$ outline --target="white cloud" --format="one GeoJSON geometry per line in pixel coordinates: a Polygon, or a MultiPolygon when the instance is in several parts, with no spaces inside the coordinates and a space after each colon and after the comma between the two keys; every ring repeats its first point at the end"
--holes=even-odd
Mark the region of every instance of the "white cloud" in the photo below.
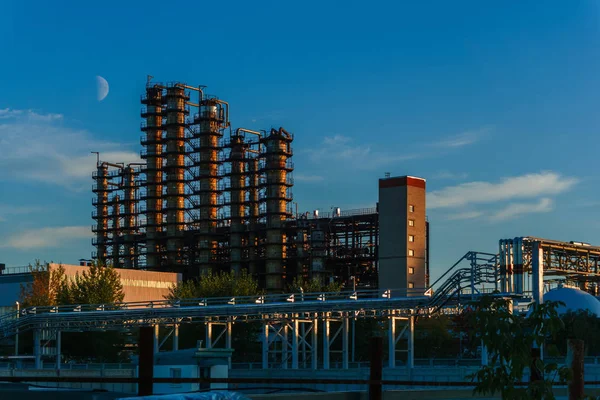
{"type": "Polygon", "coordinates": [[[452,214],[446,217],[447,220],[460,220],[473,219],[478,218],[484,215],[484,213],[480,211],[467,211],[469,212],[465,212],[454,214],[452,214]]]}
{"type": "Polygon", "coordinates": [[[92,233],[89,226],[66,226],[64,227],[49,227],[29,230],[18,233],[5,239],[0,247],[22,250],[63,246],[69,242],[84,239],[92,238],[92,233]]]}
{"type": "Polygon", "coordinates": [[[488,218],[492,221],[498,221],[513,218],[524,214],[550,212],[553,208],[553,201],[549,198],[541,198],[538,202],[532,203],[513,203],[509,204],[504,208],[496,212],[488,218]]]}
{"type": "Polygon", "coordinates": [[[22,215],[29,214],[42,211],[42,207],[32,206],[16,206],[12,205],[0,204],[0,222],[6,221],[6,216],[18,215],[22,215]]]}
{"type": "Polygon", "coordinates": [[[139,162],[140,158],[136,152],[123,150],[123,144],[95,139],[89,132],[65,127],[58,123],[63,117],[59,114],[38,114],[32,111],[2,109],[0,115],[0,148],[11,150],[0,152],[0,180],[33,180],[45,183],[59,185],[75,190],[84,190],[90,187],[92,173],[95,168],[96,158],[90,151],[100,151],[102,160],[117,162],[139,162]]]}
{"type": "Polygon", "coordinates": [[[24,118],[29,120],[38,121],[45,121],[47,122],[61,120],[63,119],[63,115],[54,113],[44,114],[40,114],[30,109],[28,110],[18,110],[7,108],[3,109],[0,109],[0,119],[19,119],[24,118]]]}
{"type": "Polygon", "coordinates": [[[326,178],[322,177],[324,176],[316,175],[295,174],[294,175],[294,179],[295,181],[304,182],[309,182],[307,183],[314,182],[320,182],[324,180],[326,178]]]}
{"type": "Polygon", "coordinates": [[[344,163],[349,167],[356,169],[374,169],[397,162],[414,159],[420,156],[416,154],[398,154],[385,151],[373,151],[370,145],[366,145],[359,143],[355,143],[353,139],[342,135],[336,135],[332,136],[324,137],[322,144],[315,149],[309,150],[309,157],[312,162],[319,163],[334,161],[344,163]]]}
{"type": "Polygon", "coordinates": [[[448,171],[441,171],[437,173],[432,175],[430,179],[449,180],[463,180],[467,178],[468,177],[468,173],[455,173],[448,171]]]}
{"type": "Polygon", "coordinates": [[[489,132],[490,128],[485,128],[474,130],[466,131],[446,138],[431,144],[437,147],[450,148],[457,148],[467,146],[475,143],[481,140],[485,134],[489,132]]]}
{"type": "Polygon", "coordinates": [[[428,207],[432,209],[437,208],[462,207],[469,204],[484,203],[530,198],[559,194],[568,190],[578,182],[577,178],[565,177],[553,172],[542,172],[501,179],[499,183],[481,182],[471,182],[445,188],[428,194],[428,207]]]}

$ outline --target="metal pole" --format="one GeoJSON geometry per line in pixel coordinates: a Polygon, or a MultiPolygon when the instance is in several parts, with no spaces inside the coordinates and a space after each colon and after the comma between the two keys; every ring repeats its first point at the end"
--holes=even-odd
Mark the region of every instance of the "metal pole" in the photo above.
{"type": "Polygon", "coordinates": [[[264,369],[268,369],[269,367],[269,323],[265,320],[262,335],[262,368],[264,369]]]}
{"type": "Polygon", "coordinates": [[[56,369],[60,371],[61,365],[61,331],[56,331],[56,369]]]}
{"type": "Polygon", "coordinates": [[[41,357],[40,336],[40,331],[39,329],[35,329],[34,334],[34,349],[35,365],[35,369],[41,369],[42,367],[41,357]]]}
{"type": "Polygon", "coordinates": [[[179,347],[179,324],[175,324],[173,328],[173,351],[178,351],[179,347]]]}
{"type": "Polygon", "coordinates": [[[153,336],[153,343],[154,353],[158,353],[160,351],[159,338],[159,325],[157,324],[152,328],[154,329],[153,336]]]}
{"type": "Polygon", "coordinates": [[[318,366],[318,349],[317,351],[318,343],[318,321],[315,317],[315,319],[313,319],[313,323],[311,335],[312,336],[311,341],[311,366],[313,370],[317,370],[318,366]]]}
{"type": "Polygon", "coordinates": [[[232,347],[232,326],[233,324],[230,318],[227,322],[226,329],[227,329],[226,336],[226,347],[227,349],[231,349],[232,347]]]}
{"type": "Polygon", "coordinates": [[[413,369],[414,367],[414,332],[415,328],[414,323],[414,316],[410,316],[408,321],[409,325],[408,350],[408,356],[407,365],[409,369],[413,369]]]}
{"type": "Polygon", "coordinates": [[[395,365],[395,355],[396,351],[395,346],[396,342],[395,323],[395,319],[392,315],[389,319],[388,338],[388,351],[389,355],[388,356],[389,367],[394,369],[395,365]]]}
{"type": "MultiPolygon", "coordinates": [[[[371,339],[370,358],[370,381],[381,381],[383,369],[383,341],[381,337],[374,337],[371,339]]],[[[382,387],[381,383],[371,383],[369,386],[369,400],[382,400],[382,387]]]]}
{"type": "MultiPolygon", "coordinates": [[[[352,353],[351,360],[353,364],[355,361],[355,354],[356,348],[355,343],[356,323],[355,325],[356,319],[356,315],[353,310],[352,327],[352,334],[351,332],[352,338],[351,336],[352,344],[352,353]]],[[[353,281],[353,293],[357,292],[356,291],[356,277],[354,276],[352,277],[353,281]]]]}
{"type": "Polygon", "coordinates": [[[323,337],[323,369],[330,369],[330,364],[329,359],[330,353],[329,349],[330,345],[330,322],[327,315],[323,322],[323,330],[324,328],[323,337]]]}
{"type": "Polygon", "coordinates": [[[532,266],[532,286],[533,300],[538,304],[543,304],[543,299],[544,295],[543,290],[544,273],[543,268],[543,250],[540,245],[540,242],[533,242],[532,251],[532,258],[531,262],[532,266]]]}
{"type": "Polygon", "coordinates": [[[281,364],[282,369],[287,369],[288,365],[288,352],[289,348],[288,343],[289,337],[288,330],[288,326],[287,322],[284,321],[284,325],[282,330],[283,334],[281,338],[282,348],[282,366],[281,364]]]}
{"type": "Polygon", "coordinates": [[[206,347],[210,349],[211,347],[212,349],[212,325],[209,321],[206,326],[206,347]]]}
{"type": "Polygon", "coordinates": [[[347,316],[342,317],[342,336],[342,368],[344,369],[348,369],[349,365],[348,364],[348,336],[349,320],[347,316]]]}
{"type": "Polygon", "coordinates": [[[155,335],[153,327],[140,327],[139,358],[139,366],[138,364],[139,371],[138,396],[147,396],[153,394],[154,362],[155,335]]]}
{"type": "Polygon", "coordinates": [[[574,339],[568,339],[568,349],[567,366],[570,366],[573,374],[573,377],[568,386],[569,400],[576,400],[584,398],[584,343],[582,340],[574,339]]]}
{"type": "MultiPolygon", "coordinates": [[[[19,350],[19,329],[17,326],[15,336],[15,356],[18,356],[19,350]]],[[[16,304],[17,312],[16,318],[19,319],[20,317],[20,304],[17,300],[15,303],[16,304]]]]}
{"type": "Polygon", "coordinates": [[[299,325],[298,316],[295,316],[293,321],[292,344],[292,369],[299,369],[299,361],[298,363],[299,355],[298,345],[299,339],[299,325]]]}

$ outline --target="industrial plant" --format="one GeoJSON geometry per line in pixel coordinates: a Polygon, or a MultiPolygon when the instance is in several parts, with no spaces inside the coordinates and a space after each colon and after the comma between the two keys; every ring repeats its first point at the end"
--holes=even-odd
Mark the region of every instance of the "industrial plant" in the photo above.
{"type": "Polygon", "coordinates": [[[182,273],[185,278],[193,278],[208,272],[246,270],[258,280],[260,286],[270,292],[281,292],[297,277],[320,280],[325,283],[334,280],[344,285],[377,288],[379,275],[394,287],[428,288],[428,225],[425,214],[425,179],[387,176],[379,181],[379,202],[373,208],[350,210],[336,208],[323,212],[318,210],[300,213],[292,208],[293,169],[293,134],[284,128],[257,130],[233,127],[230,120],[230,107],[227,102],[205,93],[205,87],[180,83],[158,84],[149,81],[141,98],[141,157],[145,163],[128,164],[104,162],[99,158],[93,177],[95,236],[93,243],[97,250],[92,257],[117,267],[182,273]]]}

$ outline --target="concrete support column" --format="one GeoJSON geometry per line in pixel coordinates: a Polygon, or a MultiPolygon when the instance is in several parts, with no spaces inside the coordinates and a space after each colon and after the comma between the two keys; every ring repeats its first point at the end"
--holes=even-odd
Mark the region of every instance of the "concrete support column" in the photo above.
{"type": "Polygon", "coordinates": [[[288,343],[289,335],[289,327],[287,323],[288,322],[284,322],[284,326],[282,327],[281,332],[282,332],[280,336],[281,338],[282,347],[281,349],[282,353],[281,362],[281,368],[283,369],[287,369],[288,365],[289,349],[288,343]]]}
{"type": "Polygon", "coordinates": [[[396,347],[396,326],[395,319],[393,316],[389,318],[388,341],[388,362],[390,368],[394,368],[396,363],[395,359],[396,347]]]}
{"type": "Polygon", "coordinates": [[[173,327],[173,341],[172,350],[174,351],[178,351],[179,349],[179,324],[175,324],[173,327]]]}
{"type": "Polygon", "coordinates": [[[157,354],[158,353],[160,349],[159,336],[159,330],[160,326],[157,324],[152,328],[154,328],[153,333],[154,333],[153,340],[153,344],[154,344],[153,348],[154,354],[157,354]]]}
{"type": "Polygon", "coordinates": [[[314,371],[318,369],[318,349],[317,351],[318,345],[318,321],[315,317],[313,320],[313,325],[311,335],[311,367],[314,371]]]}
{"type": "Polygon", "coordinates": [[[56,331],[56,369],[60,371],[61,365],[61,331],[56,331]]]}
{"type": "Polygon", "coordinates": [[[232,329],[233,323],[231,319],[230,318],[227,322],[226,327],[226,347],[227,349],[231,349],[232,347],[232,329]]]}
{"type": "Polygon", "coordinates": [[[414,327],[415,318],[414,316],[410,316],[408,321],[409,325],[408,330],[409,330],[408,335],[408,346],[407,363],[407,367],[410,369],[414,368],[414,337],[415,325],[414,327]]]}
{"type": "Polygon", "coordinates": [[[212,349],[212,325],[209,321],[206,325],[206,348],[210,349],[211,347],[212,349]]]}
{"type": "Polygon", "coordinates": [[[34,349],[35,365],[35,369],[41,369],[42,367],[41,352],[41,345],[40,330],[35,328],[34,333],[34,349]]]}
{"type": "Polygon", "coordinates": [[[268,369],[269,367],[269,323],[265,321],[264,324],[262,332],[262,368],[264,369],[268,369]]]}
{"type": "Polygon", "coordinates": [[[323,369],[330,369],[330,349],[329,351],[330,343],[330,322],[327,316],[326,316],[323,322],[323,369]]]}
{"type": "Polygon", "coordinates": [[[543,259],[543,250],[541,247],[539,242],[534,242],[532,250],[532,258],[531,262],[532,268],[532,285],[533,301],[539,304],[543,304],[544,292],[544,282],[543,259]]]}
{"type": "MultiPolygon", "coordinates": [[[[299,357],[299,328],[300,324],[297,316],[293,319],[292,342],[292,369],[299,369],[299,361],[298,363],[299,357]]],[[[305,338],[302,339],[305,340],[305,338]]]]}
{"type": "Polygon", "coordinates": [[[348,343],[349,323],[349,319],[347,315],[343,317],[342,322],[342,369],[349,369],[349,347],[348,343]]]}

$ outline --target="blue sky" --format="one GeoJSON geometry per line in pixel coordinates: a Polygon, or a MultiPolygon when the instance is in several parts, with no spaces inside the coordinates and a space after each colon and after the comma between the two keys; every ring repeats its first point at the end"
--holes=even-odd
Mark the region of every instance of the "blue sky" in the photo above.
{"type": "Polygon", "coordinates": [[[370,207],[377,201],[377,180],[386,172],[427,178],[431,242],[432,271],[434,278],[469,250],[495,251],[501,238],[530,235],[600,244],[600,189],[596,163],[599,119],[600,15],[597,1],[540,1],[314,2],[181,2],[181,8],[169,8],[166,2],[7,1],[0,5],[0,248],[0,261],[12,266],[27,264],[36,258],[70,263],[91,253],[91,172],[95,161],[89,151],[102,151],[103,158],[133,160],[139,151],[139,99],[148,73],[160,81],[181,81],[208,86],[208,91],[230,102],[232,125],[260,129],[283,126],[295,133],[295,198],[301,210],[370,207]],[[103,102],[96,101],[95,75],[106,77],[111,91],[103,102]]]}

